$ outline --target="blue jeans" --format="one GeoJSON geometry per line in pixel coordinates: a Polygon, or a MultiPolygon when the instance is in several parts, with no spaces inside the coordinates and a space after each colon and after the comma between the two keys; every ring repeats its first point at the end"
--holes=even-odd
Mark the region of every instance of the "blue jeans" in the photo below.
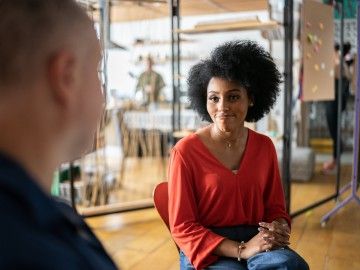
{"type": "MultiPolygon", "coordinates": [[[[251,257],[247,260],[243,260],[239,263],[236,259],[224,257],[220,257],[218,261],[207,267],[206,270],[309,270],[309,267],[303,258],[294,251],[288,248],[280,249],[259,253],[251,257]]],[[[250,240],[252,236],[256,235],[257,231],[256,227],[254,228],[240,226],[236,227],[219,228],[213,229],[214,232],[235,241],[246,241],[250,240]],[[241,233],[238,231],[244,231],[241,233]]],[[[193,270],[194,268],[188,259],[182,251],[180,251],[180,270],[193,270]]]]}

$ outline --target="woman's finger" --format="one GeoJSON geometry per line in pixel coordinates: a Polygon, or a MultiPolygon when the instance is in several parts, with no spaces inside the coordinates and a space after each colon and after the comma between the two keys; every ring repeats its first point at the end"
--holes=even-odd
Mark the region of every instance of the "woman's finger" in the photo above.
{"type": "Polygon", "coordinates": [[[259,225],[262,227],[266,228],[271,231],[279,230],[284,231],[288,233],[290,233],[290,229],[287,223],[281,223],[277,221],[273,221],[272,223],[263,222],[259,222],[259,225]]]}
{"type": "Polygon", "coordinates": [[[271,223],[263,222],[259,222],[259,225],[264,228],[267,228],[269,230],[273,229],[273,225],[271,223]]]}
{"type": "Polygon", "coordinates": [[[273,237],[281,239],[286,239],[287,241],[290,237],[290,235],[286,233],[279,231],[280,232],[275,231],[271,231],[267,229],[259,227],[261,228],[257,229],[262,233],[262,236],[267,237],[273,237]]]}
{"type": "Polygon", "coordinates": [[[288,236],[290,235],[281,235],[274,233],[273,236],[274,237],[276,241],[285,242],[289,242],[290,237],[288,236]]]}
{"type": "Polygon", "coordinates": [[[288,245],[289,243],[289,237],[284,237],[269,231],[265,232],[264,231],[261,235],[264,240],[269,243],[280,243],[282,245],[288,245]]]}
{"type": "Polygon", "coordinates": [[[267,243],[272,245],[274,248],[278,248],[285,247],[290,245],[290,242],[289,241],[285,241],[272,238],[273,239],[269,238],[267,239],[267,243]]]}
{"type": "Polygon", "coordinates": [[[275,229],[273,232],[284,237],[290,237],[290,234],[284,230],[279,229],[275,229]]]}

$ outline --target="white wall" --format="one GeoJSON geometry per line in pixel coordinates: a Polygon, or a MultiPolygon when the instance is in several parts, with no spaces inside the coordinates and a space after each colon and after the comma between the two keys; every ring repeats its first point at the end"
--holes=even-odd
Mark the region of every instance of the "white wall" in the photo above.
{"type": "MultiPolygon", "coordinates": [[[[108,68],[108,77],[109,89],[115,89],[119,90],[119,95],[129,97],[133,96],[136,83],[136,79],[129,77],[128,71],[138,76],[145,67],[134,63],[138,58],[139,55],[145,56],[149,54],[162,57],[169,56],[171,51],[170,43],[165,45],[147,46],[133,46],[134,40],[137,38],[157,40],[170,40],[170,19],[156,19],[152,20],[123,23],[112,24],[111,31],[112,40],[129,48],[129,51],[113,50],[109,51],[108,68]]],[[[194,40],[194,43],[182,43],[181,48],[181,52],[182,56],[196,55],[200,59],[208,56],[210,51],[215,47],[225,41],[236,39],[250,39],[259,42],[267,48],[267,41],[262,38],[259,31],[244,31],[242,32],[216,33],[212,34],[188,35],[182,37],[194,40]]],[[[206,16],[186,17],[181,20],[182,28],[192,28],[194,24],[200,21],[213,20],[217,19],[242,17],[252,15],[257,15],[262,19],[267,19],[267,12],[246,12],[241,13],[237,13],[206,16]]],[[[165,91],[169,99],[171,99],[171,91],[170,87],[171,79],[171,66],[169,61],[165,64],[157,65],[154,67],[163,77],[167,85],[165,91]]],[[[182,72],[185,77],[189,69],[196,61],[182,61],[182,72]]]]}
{"type": "MultiPolygon", "coordinates": [[[[134,40],[138,38],[156,40],[166,40],[170,41],[170,20],[166,18],[164,19],[159,19],[113,24],[111,28],[111,34],[112,40],[129,48],[129,51],[113,50],[109,51],[108,68],[108,79],[109,89],[116,89],[117,95],[121,97],[133,98],[136,84],[136,79],[129,76],[129,72],[139,76],[143,69],[143,65],[135,63],[140,55],[145,56],[149,54],[162,57],[170,56],[171,48],[170,43],[164,45],[148,46],[133,46],[134,40]]],[[[236,39],[249,39],[257,42],[262,45],[265,49],[269,49],[269,45],[268,41],[261,37],[260,31],[254,30],[250,31],[188,35],[182,35],[183,38],[196,40],[192,43],[181,43],[181,52],[182,56],[196,55],[199,59],[207,57],[212,49],[223,42],[236,39]]],[[[247,12],[187,17],[182,18],[181,25],[183,29],[188,28],[192,28],[197,22],[221,19],[245,17],[256,15],[262,20],[268,20],[268,13],[264,11],[262,12],[247,12]]],[[[168,99],[171,99],[171,64],[169,60],[166,64],[155,65],[154,69],[162,75],[166,84],[165,92],[168,99]]],[[[283,72],[284,54],[284,44],[282,40],[273,42],[273,48],[272,53],[281,72],[283,72]]],[[[283,92],[282,92],[274,109],[273,114],[277,120],[280,134],[282,133],[283,125],[283,92]]],[[[198,61],[182,61],[181,66],[182,75],[186,77],[187,73],[191,66],[195,64],[198,61]]],[[[298,66],[294,65],[294,92],[297,93],[297,78],[298,66]]],[[[267,122],[265,118],[257,124],[258,128],[263,131],[267,129],[267,122]]],[[[294,59],[298,58],[297,42],[294,45],[294,59]]],[[[185,79],[182,84],[182,90],[186,91],[185,79]]],[[[279,10],[283,7],[278,7],[279,10]]]]}

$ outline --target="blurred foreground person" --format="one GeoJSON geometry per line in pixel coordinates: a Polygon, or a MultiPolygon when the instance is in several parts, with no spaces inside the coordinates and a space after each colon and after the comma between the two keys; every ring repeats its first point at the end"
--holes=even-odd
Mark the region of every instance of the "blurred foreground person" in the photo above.
{"type": "Polygon", "coordinates": [[[55,201],[50,196],[53,173],[62,162],[72,160],[91,148],[95,131],[101,115],[103,100],[97,69],[101,57],[99,45],[92,23],[83,10],[72,0],[0,0],[0,183],[0,269],[117,269],[98,240],[81,218],[69,206],[55,201]]]}

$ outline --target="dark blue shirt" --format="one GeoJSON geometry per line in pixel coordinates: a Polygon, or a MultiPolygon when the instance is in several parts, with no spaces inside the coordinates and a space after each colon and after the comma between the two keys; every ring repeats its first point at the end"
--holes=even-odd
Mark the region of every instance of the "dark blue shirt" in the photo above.
{"type": "Polygon", "coordinates": [[[17,163],[0,154],[0,269],[53,269],[57,270],[88,269],[100,270],[105,269],[117,269],[101,244],[82,219],[72,208],[64,203],[56,201],[44,193],[27,172],[17,163]]]}

